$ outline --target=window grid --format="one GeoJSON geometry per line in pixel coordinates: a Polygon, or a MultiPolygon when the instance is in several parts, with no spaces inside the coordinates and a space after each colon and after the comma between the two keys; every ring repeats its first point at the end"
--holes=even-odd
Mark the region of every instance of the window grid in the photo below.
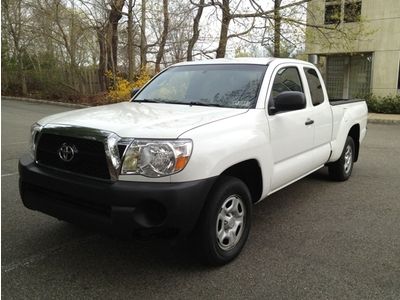
{"type": "Polygon", "coordinates": [[[325,11],[324,20],[325,24],[332,24],[347,23],[356,22],[360,21],[362,4],[362,0],[325,0],[325,11]]]}

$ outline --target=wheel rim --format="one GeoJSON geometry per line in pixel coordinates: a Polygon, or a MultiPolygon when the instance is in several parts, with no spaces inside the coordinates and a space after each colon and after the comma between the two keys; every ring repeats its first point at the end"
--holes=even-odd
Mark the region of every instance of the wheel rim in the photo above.
{"type": "Polygon", "coordinates": [[[344,169],[346,174],[348,174],[350,172],[352,164],[352,149],[350,145],[347,145],[344,157],[344,169]]]}
{"type": "Polygon", "coordinates": [[[231,195],[224,201],[221,207],[217,217],[216,228],[216,234],[218,246],[223,250],[227,251],[235,247],[239,242],[241,237],[244,230],[245,222],[246,211],[244,206],[243,201],[238,195],[231,195]]]}

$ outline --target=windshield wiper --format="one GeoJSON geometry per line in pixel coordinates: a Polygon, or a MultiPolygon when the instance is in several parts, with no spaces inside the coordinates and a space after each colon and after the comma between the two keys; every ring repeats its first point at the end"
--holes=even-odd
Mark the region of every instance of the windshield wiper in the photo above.
{"type": "Polygon", "coordinates": [[[146,103],[155,103],[174,104],[186,105],[195,106],[205,106],[222,107],[226,107],[226,106],[216,103],[211,103],[199,101],[193,101],[185,102],[170,100],[150,99],[141,99],[139,100],[134,100],[131,102],[146,103]]]}
{"type": "Polygon", "coordinates": [[[137,99],[139,100],[134,100],[131,102],[146,103],[166,103],[166,102],[161,100],[155,99],[139,99],[141,100],[137,99]]]}
{"type": "Polygon", "coordinates": [[[192,101],[187,103],[188,104],[191,106],[195,105],[198,106],[205,106],[222,107],[226,107],[222,105],[217,103],[211,103],[196,101],[192,101]]]}

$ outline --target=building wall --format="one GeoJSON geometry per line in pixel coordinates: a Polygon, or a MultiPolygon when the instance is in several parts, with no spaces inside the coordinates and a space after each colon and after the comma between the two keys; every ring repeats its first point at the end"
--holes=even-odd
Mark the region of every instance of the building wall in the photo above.
{"type": "MultiPolygon", "coordinates": [[[[357,23],[346,23],[339,25],[340,29],[348,32],[349,40],[340,35],[331,31],[324,32],[329,36],[331,43],[327,43],[324,35],[311,28],[307,28],[306,49],[307,54],[323,54],[327,55],[332,54],[366,52],[373,52],[371,90],[374,94],[383,96],[397,93],[400,57],[400,0],[362,0],[361,22],[357,23]]],[[[309,4],[308,22],[315,24],[324,24],[325,0],[313,0],[309,4]]]]}
{"type": "Polygon", "coordinates": [[[400,51],[376,51],[373,55],[372,73],[371,90],[372,93],[379,96],[392,95],[398,92],[397,88],[399,72],[400,51]]]}

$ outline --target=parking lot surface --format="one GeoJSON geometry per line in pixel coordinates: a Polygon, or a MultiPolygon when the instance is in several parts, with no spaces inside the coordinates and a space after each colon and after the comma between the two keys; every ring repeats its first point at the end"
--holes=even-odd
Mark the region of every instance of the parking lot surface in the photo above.
{"type": "Polygon", "coordinates": [[[43,116],[72,109],[60,106],[2,100],[2,157],[1,216],[2,296],[6,299],[38,298],[77,299],[94,298],[189,299],[400,299],[400,125],[387,125],[369,124],[366,142],[361,146],[360,158],[349,181],[343,183],[331,182],[327,177],[327,171],[323,169],[272,195],[254,208],[253,223],[248,243],[239,257],[229,265],[218,268],[206,267],[199,263],[188,242],[176,243],[164,240],[140,241],[119,239],[81,228],[24,208],[19,197],[17,166],[18,158],[28,149],[29,126],[43,116]]]}

